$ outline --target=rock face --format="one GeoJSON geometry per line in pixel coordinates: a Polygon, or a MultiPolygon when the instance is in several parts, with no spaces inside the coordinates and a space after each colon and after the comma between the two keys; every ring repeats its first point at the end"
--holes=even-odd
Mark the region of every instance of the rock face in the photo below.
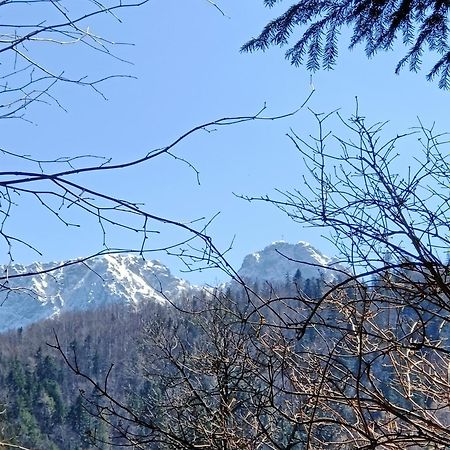
{"type": "Polygon", "coordinates": [[[332,259],[322,254],[307,242],[301,241],[296,244],[292,244],[282,241],[277,241],[266,247],[261,251],[250,254],[246,256],[238,273],[247,282],[259,282],[276,283],[286,279],[286,277],[292,278],[299,269],[304,280],[308,278],[312,279],[323,278],[328,281],[332,280],[334,276],[331,270],[332,259]]]}
{"type": "Polygon", "coordinates": [[[0,332],[25,326],[60,314],[67,311],[77,311],[88,310],[110,304],[121,303],[136,307],[143,301],[167,302],[165,297],[175,299],[195,289],[186,281],[172,276],[168,268],[157,261],[145,260],[138,256],[129,254],[111,254],[94,258],[86,262],[68,266],[46,273],[27,277],[13,278],[14,274],[39,273],[62,263],[34,264],[28,266],[16,265],[8,267],[8,292],[3,292],[0,302],[0,332]]]}
{"type": "MultiPolygon", "coordinates": [[[[203,288],[190,285],[188,281],[173,276],[168,268],[157,261],[146,260],[134,254],[110,254],[96,257],[84,263],[63,266],[65,263],[35,263],[29,266],[17,265],[0,268],[3,273],[8,274],[7,289],[0,290],[0,332],[18,328],[71,311],[86,311],[110,304],[124,304],[137,309],[142,302],[153,302],[166,303],[166,298],[176,302],[184,295],[192,295],[197,293],[203,288]],[[63,267],[46,273],[45,271],[57,266],[63,267]],[[14,275],[34,274],[38,275],[15,277],[14,275]]],[[[329,268],[332,261],[306,242],[300,242],[295,244],[279,241],[268,246],[261,251],[246,256],[238,274],[247,282],[263,282],[276,283],[285,282],[287,276],[292,279],[299,268],[303,280],[322,278],[328,281],[332,280],[334,275],[329,268]],[[321,265],[316,267],[306,263],[321,265]]]]}

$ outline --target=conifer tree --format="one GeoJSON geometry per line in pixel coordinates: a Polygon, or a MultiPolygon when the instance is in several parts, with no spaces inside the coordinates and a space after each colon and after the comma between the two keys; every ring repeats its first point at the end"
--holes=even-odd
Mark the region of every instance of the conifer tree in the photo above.
{"type": "MultiPolygon", "coordinates": [[[[331,2],[326,0],[304,0],[293,4],[281,15],[267,24],[257,38],[250,39],[242,48],[243,51],[265,50],[272,46],[289,46],[285,56],[293,65],[298,66],[305,63],[308,70],[316,71],[321,68],[330,69],[335,65],[338,55],[338,38],[343,29],[348,28],[352,30],[350,49],[359,44],[364,44],[367,56],[371,57],[381,50],[392,50],[396,38],[400,37],[408,50],[398,63],[395,70],[397,74],[406,64],[410,70],[416,72],[421,68],[423,51],[430,51],[438,54],[438,59],[428,72],[427,79],[432,80],[437,76],[440,89],[450,89],[450,53],[448,19],[450,5],[448,1],[414,0],[381,0],[377,1],[359,0],[339,0],[331,2]],[[300,29],[300,39],[292,41],[292,34],[300,29]]],[[[265,6],[272,7],[283,0],[264,0],[265,6]]]]}

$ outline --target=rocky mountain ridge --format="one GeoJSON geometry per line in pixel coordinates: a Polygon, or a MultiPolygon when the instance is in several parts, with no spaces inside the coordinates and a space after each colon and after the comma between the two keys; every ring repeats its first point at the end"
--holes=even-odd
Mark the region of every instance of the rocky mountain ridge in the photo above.
{"type": "Polygon", "coordinates": [[[247,255],[244,259],[241,267],[238,273],[246,282],[260,282],[275,283],[283,281],[287,278],[292,279],[297,271],[299,270],[303,279],[314,279],[323,278],[327,281],[331,281],[334,277],[332,269],[334,261],[333,259],[323,254],[306,241],[300,241],[296,244],[291,244],[284,241],[276,241],[271,244],[260,251],[247,255]]]}
{"type": "MultiPolygon", "coordinates": [[[[168,298],[172,301],[180,301],[183,296],[190,296],[200,292],[202,287],[192,285],[186,280],[173,276],[168,268],[158,261],[144,259],[136,254],[106,254],[80,263],[69,265],[50,263],[35,263],[29,266],[15,265],[1,268],[2,272],[8,274],[8,281],[0,292],[0,332],[18,328],[71,311],[82,311],[116,303],[128,305],[134,309],[144,302],[166,303],[168,298]],[[37,275],[17,277],[13,275],[36,273],[37,275]],[[46,272],[49,268],[61,265],[58,269],[46,272]]],[[[273,243],[262,250],[246,256],[238,273],[248,283],[264,281],[270,283],[292,278],[299,269],[303,278],[322,278],[330,280],[333,276],[330,266],[333,261],[304,241],[295,244],[279,241],[273,243]]]]}

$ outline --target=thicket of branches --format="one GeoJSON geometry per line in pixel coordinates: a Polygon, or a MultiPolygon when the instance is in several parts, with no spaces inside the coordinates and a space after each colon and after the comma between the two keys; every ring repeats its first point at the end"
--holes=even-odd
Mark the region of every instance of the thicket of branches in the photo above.
{"type": "MultiPolygon", "coordinates": [[[[155,159],[172,158],[174,162],[184,164],[198,176],[198,171],[191,162],[177,155],[178,146],[196,132],[210,131],[248,121],[277,119],[286,116],[272,117],[265,116],[264,108],[254,114],[211,120],[193,127],[178,137],[169,137],[167,146],[148,150],[130,149],[128,159],[116,161],[94,154],[45,158],[15,149],[0,148],[0,159],[5,166],[0,172],[0,246],[11,266],[14,261],[14,252],[17,247],[25,247],[38,256],[42,256],[42,243],[38,241],[32,226],[27,234],[20,236],[14,228],[13,219],[19,209],[26,208],[27,202],[38,205],[43,216],[60,223],[63,228],[71,229],[80,227],[87,222],[99,235],[99,249],[83,259],[62,263],[66,265],[81,262],[100,254],[112,252],[135,252],[143,255],[150,251],[162,251],[181,258],[187,271],[205,267],[218,267],[235,276],[223,255],[227,251],[216,248],[207,230],[212,218],[187,222],[175,217],[164,216],[142,204],[139,199],[117,197],[117,193],[93,187],[97,175],[111,172],[126,171],[134,167],[152,163],[155,159]],[[136,247],[111,248],[107,235],[117,228],[138,237],[136,247]],[[179,240],[156,246],[152,241],[152,235],[160,234],[170,227],[179,229],[179,240]]],[[[82,2],[45,0],[37,2],[8,1],[0,2],[1,11],[5,20],[0,26],[0,62],[3,67],[0,90],[0,119],[27,119],[27,111],[34,104],[43,102],[57,107],[62,105],[54,93],[55,86],[63,83],[79,88],[89,88],[102,96],[102,84],[112,78],[128,76],[108,73],[96,79],[91,75],[72,75],[67,68],[57,68],[58,57],[50,58],[42,50],[43,45],[50,49],[76,46],[87,55],[99,53],[116,60],[122,61],[116,51],[125,43],[95,33],[95,26],[103,16],[113,21],[120,21],[121,9],[143,7],[149,0],[133,2],[113,1],[100,2],[92,0],[82,2]]],[[[16,273],[8,268],[0,276],[0,292],[7,295],[11,288],[10,280],[35,275],[37,273],[16,273]]],[[[222,12],[214,2],[208,3],[222,12]]],[[[77,67],[76,73],[82,72],[84,68],[77,67]]],[[[55,270],[57,265],[45,271],[55,270]]]]}
{"type": "MultiPolygon", "coordinates": [[[[321,68],[330,69],[335,65],[338,55],[338,42],[342,30],[349,27],[352,31],[350,49],[359,44],[364,45],[366,54],[370,57],[383,50],[391,50],[396,44],[396,40],[401,38],[403,45],[407,47],[407,54],[399,60],[395,70],[397,74],[406,65],[415,72],[421,69],[423,55],[430,51],[438,55],[438,59],[426,76],[429,81],[439,77],[438,86],[443,89],[450,89],[450,55],[448,22],[449,4],[444,1],[408,1],[384,0],[375,2],[363,0],[343,0],[335,2],[313,0],[296,2],[277,18],[268,23],[258,37],[252,39],[241,48],[245,51],[267,50],[270,46],[290,46],[286,53],[286,57],[292,64],[297,66],[306,62],[306,67],[310,70],[315,71],[321,68]],[[293,35],[300,28],[300,38],[296,40],[293,35]]],[[[280,0],[264,0],[265,6],[272,7],[280,0]]]]}
{"type": "Polygon", "coordinates": [[[2,19],[0,26],[0,60],[2,68],[0,79],[0,119],[26,118],[26,110],[34,103],[45,103],[61,107],[60,99],[56,98],[53,93],[55,85],[64,83],[89,88],[102,96],[101,84],[110,78],[126,76],[125,75],[106,73],[98,78],[94,78],[87,68],[71,67],[58,67],[57,50],[65,47],[68,53],[71,47],[76,46],[87,55],[92,52],[100,53],[120,61],[115,49],[128,43],[119,43],[116,39],[98,34],[95,29],[104,15],[113,21],[120,22],[121,10],[143,6],[149,0],[131,1],[121,1],[107,0],[102,2],[95,0],[89,0],[77,3],[69,0],[46,0],[27,2],[16,0],[2,0],[0,4],[2,19]],[[49,59],[43,49],[48,48],[57,56],[49,59]]]}
{"type": "Polygon", "coordinates": [[[318,410],[308,418],[313,426],[330,421],[338,425],[336,448],[446,448],[449,444],[449,367],[450,273],[447,253],[450,247],[449,224],[450,205],[448,191],[450,183],[448,148],[448,136],[422,126],[408,133],[387,139],[383,135],[384,123],[369,125],[358,112],[351,120],[342,122],[349,132],[345,138],[330,132],[327,123],[332,117],[316,114],[318,133],[315,139],[307,141],[292,132],[289,137],[299,151],[309,172],[302,187],[290,192],[283,192],[278,199],[260,198],[277,206],[297,222],[330,229],[334,243],[350,273],[333,286],[313,305],[307,318],[301,324],[287,324],[302,334],[312,327],[328,338],[323,351],[312,350],[311,357],[319,371],[319,388],[313,398],[318,410]]]}
{"type": "MultiPolygon", "coordinates": [[[[333,116],[316,115],[319,133],[309,141],[292,131],[289,136],[309,170],[301,187],[274,198],[246,198],[275,205],[299,223],[329,229],[341,259],[333,282],[323,283],[318,296],[311,296],[295,283],[289,293],[269,288],[264,296],[244,285],[227,293],[207,293],[203,299],[184,305],[188,311],[147,330],[142,356],[142,375],[148,382],[134,402],[125,403],[109,390],[107,380],[87,374],[56,340],[55,345],[71,369],[94,388],[94,397],[85,398],[87,409],[114,429],[113,443],[135,448],[290,449],[365,449],[446,448],[450,446],[449,376],[449,267],[445,256],[449,248],[449,175],[448,138],[422,126],[412,132],[384,140],[382,124],[369,125],[358,113],[350,120],[341,120],[348,137],[332,134],[326,126],[333,116]],[[396,150],[406,142],[415,142],[408,154],[396,150]]],[[[190,269],[196,264],[214,265],[235,274],[204,228],[162,216],[129,199],[124,200],[77,181],[77,176],[126,169],[164,155],[180,160],[174,151],[178,143],[196,131],[263,118],[260,112],[254,115],[219,119],[197,126],[167,145],[118,164],[86,156],[48,160],[2,149],[1,158],[17,162],[17,169],[0,171],[0,235],[11,257],[14,245],[25,245],[39,251],[28,237],[17,236],[7,228],[17,202],[24,197],[31,197],[66,227],[79,225],[71,220],[71,210],[96,218],[103,237],[111,225],[141,234],[141,245],[133,251],[144,253],[156,223],[180,228],[187,237],[163,250],[180,254],[190,269]]],[[[267,26],[260,37],[247,43],[245,51],[287,44],[294,28],[303,24],[307,29],[287,55],[297,65],[307,54],[309,69],[333,66],[337,55],[337,36],[342,25],[354,26],[352,45],[365,41],[368,55],[392,46],[395,36],[401,33],[410,49],[397,68],[408,62],[412,70],[418,69],[425,45],[441,55],[428,77],[440,76],[440,87],[448,87],[449,59],[446,3],[364,2],[319,3],[301,2],[267,26]]],[[[91,0],[81,12],[67,9],[68,2],[43,1],[28,2],[2,1],[0,5],[15,21],[1,26],[0,57],[5,58],[0,118],[21,118],[29,104],[44,101],[59,104],[50,91],[56,82],[72,83],[98,90],[98,82],[51,71],[34,56],[33,45],[44,42],[64,45],[71,42],[109,55],[112,42],[83,28],[84,19],[106,14],[114,18],[120,9],[145,4],[115,2],[105,5],[91,0]],[[15,23],[17,11],[46,6],[54,22],[15,23]]],[[[8,292],[11,273],[0,275],[0,290],[8,292]]],[[[104,241],[104,251],[123,251],[109,248],[104,241]]],[[[266,0],[268,7],[277,2],[266,0]]]]}
{"type": "Polygon", "coordinates": [[[285,449],[443,449],[450,445],[449,422],[450,414],[449,391],[450,346],[449,267],[445,256],[449,247],[448,138],[422,126],[410,133],[389,139],[383,139],[383,124],[368,125],[359,114],[342,123],[349,133],[345,138],[332,135],[326,128],[333,116],[316,115],[319,134],[306,141],[292,131],[290,137],[310,170],[304,185],[296,191],[281,193],[280,199],[253,199],[275,204],[296,221],[330,229],[341,258],[332,282],[322,281],[317,297],[308,296],[301,286],[292,283],[291,290],[265,289],[265,296],[246,287],[209,295],[183,307],[188,310],[184,319],[177,314],[169,323],[149,324],[144,340],[141,376],[147,380],[146,390],[138,393],[139,404],[120,404],[104,382],[90,378],[72,363],[69,355],[63,354],[74,371],[91,382],[95,390],[92,413],[110,424],[125,444],[140,448],[285,449]],[[407,165],[397,149],[411,142],[418,144],[407,165]]]}

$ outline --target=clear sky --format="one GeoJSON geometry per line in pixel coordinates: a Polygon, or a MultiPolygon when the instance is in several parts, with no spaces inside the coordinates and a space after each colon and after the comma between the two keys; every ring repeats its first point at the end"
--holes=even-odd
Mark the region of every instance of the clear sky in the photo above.
{"type": "MultiPolygon", "coordinates": [[[[0,123],[1,146],[7,150],[51,158],[63,155],[91,154],[109,156],[116,162],[123,162],[169,143],[194,126],[225,116],[253,115],[266,103],[266,115],[284,114],[298,108],[311,92],[310,75],[305,68],[294,68],[283,58],[283,50],[276,48],[265,53],[241,54],[238,49],[244,42],[258,33],[266,22],[288,6],[288,1],[273,10],[264,9],[262,0],[233,0],[218,2],[228,17],[223,15],[206,0],[162,0],[120,13],[122,24],[106,18],[91,24],[92,30],[113,40],[131,42],[135,46],[117,46],[116,55],[131,61],[133,65],[125,64],[106,56],[66,47],[42,46],[38,51],[55,71],[63,69],[70,75],[125,73],[138,78],[109,80],[102,86],[107,102],[90,90],[72,86],[56,86],[53,93],[67,111],[51,106],[34,104],[26,114],[32,122],[5,120],[0,123]]],[[[333,249],[317,230],[300,227],[268,204],[249,204],[233,194],[256,195],[273,194],[275,189],[300,188],[304,165],[286,135],[290,128],[304,137],[315,132],[314,122],[310,113],[304,109],[292,117],[280,121],[247,123],[221,129],[213,133],[200,132],[177,147],[176,154],[192,163],[200,173],[200,186],[194,172],[181,162],[166,158],[133,169],[84,180],[87,184],[119,197],[145,203],[147,210],[176,220],[187,221],[220,213],[208,230],[217,246],[224,249],[235,239],[227,259],[238,268],[245,255],[280,239],[292,242],[306,240],[327,254],[333,255],[333,249]]],[[[339,108],[347,118],[354,112],[356,95],[361,110],[370,121],[391,121],[386,130],[394,134],[416,125],[418,116],[426,124],[436,122],[438,129],[449,130],[448,94],[425,80],[425,70],[415,75],[404,70],[399,77],[394,74],[395,63],[403,54],[404,48],[367,60],[362,49],[347,50],[348,39],[343,36],[340,45],[340,56],[335,70],[313,74],[314,93],[308,104],[316,112],[326,112],[339,108]]],[[[17,245],[12,251],[16,262],[60,260],[90,254],[102,249],[102,235],[94,220],[74,218],[84,226],[73,231],[53,219],[35,202],[20,200],[9,223],[10,230],[37,246],[43,253],[42,258],[17,245]]],[[[108,235],[108,245],[125,248],[138,246],[135,234],[112,231],[108,235]]],[[[180,236],[175,228],[161,228],[162,234],[151,238],[149,246],[176,241],[180,236]]],[[[184,275],[195,282],[220,280],[224,277],[219,271],[184,275]]],[[[181,264],[166,255],[154,254],[177,273],[181,264]]],[[[408,161],[410,149],[404,147],[402,161],[408,161]]],[[[3,246],[2,262],[8,262],[3,246]]]]}

